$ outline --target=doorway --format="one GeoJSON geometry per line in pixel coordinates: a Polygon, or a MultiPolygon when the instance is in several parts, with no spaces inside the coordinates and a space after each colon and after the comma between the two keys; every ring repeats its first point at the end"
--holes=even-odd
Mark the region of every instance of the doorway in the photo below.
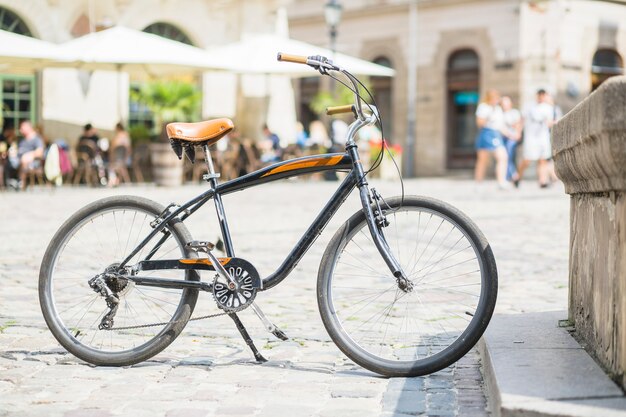
{"type": "Polygon", "coordinates": [[[479,58],[475,51],[468,49],[464,49],[453,52],[448,60],[447,73],[447,115],[446,119],[447,143],[447,169],[463,169],[472,168],[475,163],[475,151],[474,146],[477,129],[475,121],[475,114],[479,99],[479,87],[480,71],[479,58]]]}

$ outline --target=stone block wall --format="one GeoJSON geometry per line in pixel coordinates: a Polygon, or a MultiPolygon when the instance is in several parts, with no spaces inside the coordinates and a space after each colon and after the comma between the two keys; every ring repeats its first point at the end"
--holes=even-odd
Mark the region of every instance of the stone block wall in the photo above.
{"type": "Polygon", "coordinates": [[[553,130],[552,140],[553,152],[557,174],[564,182],[566,192],[571,195],[569,282],[569,317],[574,323],[578,334],[583,338],[595,355],[617,382],[626,388],[626,379],[624,372],[626,365],[626,77],[614,77],[606,82],[558,122],[553,130]]]}

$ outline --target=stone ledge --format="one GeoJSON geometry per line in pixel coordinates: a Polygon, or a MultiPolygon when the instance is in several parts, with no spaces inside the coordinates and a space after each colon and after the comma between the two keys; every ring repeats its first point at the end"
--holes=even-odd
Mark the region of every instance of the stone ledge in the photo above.
{"type": "Polygon", "coordinates": [[[494,417],[599,417],[626,417],[626,397],[620,388],[608,378],[602,370],[569,334],[566,330],[558,327],[558,320],[567,318],[567,312],[545,312],[514,315],[495,315],[478,346],[481,354],[490,410],[494,417]]]}
{"type": "Polygon", "coordinates": [[[568,194],[610,192],[608,191],[626,190],[626,76],[612,77],[602,84],[600,88],[580,103],[554,126],[552,134],[552,147],[557,175],[565,183],[565,189],[568,194]]]}

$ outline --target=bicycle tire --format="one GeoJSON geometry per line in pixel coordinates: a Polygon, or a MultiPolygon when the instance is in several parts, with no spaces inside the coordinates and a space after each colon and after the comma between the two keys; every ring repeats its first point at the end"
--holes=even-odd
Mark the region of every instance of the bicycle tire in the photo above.
{"type": "MultiPolygon", "coordinates": [[[[75,270],[68,272],[58,267],[59,261],[67,258],[69,264],[73,264],[74,252],[64,254],[73,248],[72,240],[80,244],[79,255],[84,251],[91,254],[81,261],[87,265],[102,263],[103,252],[108,253],[107,237],[98,236],[97,246],[93,234],[94,219],[104,223],[113,212],[118,243],[120,239],[116,214],[123,213],[119,228],[123,228],[126,210],[134,215],[124,250],[129,252],[134,248],[129,241],[140,241],[152,227],[148,224],[164,210],[163,206],[146,198],[131,196],[116,196],[99,200],[86,206],[70,217],[55,234],[46,251],[41,264],[39,280],[39,296],[41,309],[46,322],[53,335],[62,346],[75,356],[94,365],[115,366],[128,366],[147,360],[160,352],[173,342],[184,328],[194,309],[199,291],[195,289],[175,290],[179,293],[165,293],[165,289],[145,287],[128,287],[127,293],[120,297],[120,306],[124,306],[129,317],[119,318],[131,323],[135,312],[152,310],[153,321],[162,316],[172,315],[160,329],[116,332],[115,328],[108,330],[97,329],[98,316],[90,328],[81,322],[85,316],[91,317],[106,304],[103,298],[97,294],[85,283],[91,276],[75,270]],[[66,283],[75,280],[67,291],[75,292],[86,298],[95,297],[94,301],[81,307],[86,311],[76,325],[72,326],[68,317],[73,310],[71,306],[67,313],[60,308],[65,289],[54,282],[66,283]],[[111,346],[95,346],[100,337],[111,337],[111,346]],[[137,228],[135,222],[137,213],[144,213],[143,224],[137,228]],[[145,295],[149,290],[160,291],[157,296],[145,295]],[[134,295],[137,301],[131,309],[130,297],[134,295]],[[139,346],[134,345],[137,338],[146,339],[139,346]],[[61,275],[74,274],[64,280],[61,275]],[[113,342],[114,333],[120,337],[113,342]],[[160,304],[163,311],[157,310],[160,304]],[[91,334],[95,335],[87,342],[91,334]],[[63,321],[68,319],[68,326],[63,321]]],[[[167,245],[174,245],[173,251],[180,248],[180,257],[198,257],[195,253],[186,249],[185,244],[193,239],[182,222],[176,218],[165,228],[171,232],[167,245]]],[[[195,270],[177,271],[178,276],[184,275],[184,279],[198,281],[200,277],[195,270]]],[[[119,244],[119,255],[113,261],[121,262],[126,257],[119,244]]],[[[68,296],[68,304],[77,300],[68,296]]],[[[71,318],[80,317],[78,312],[71,318]]],[[[159,239],[162,234],[158,234],[154,239],[159,239]]]]}
{"type": "MultiPolygon", "coordinates": [[[[363,211],[356,212],[336,233],[325,250],[319,269],[317,287],[318,305],[323,323],[332,340],[347,357],[364,368],[379,374],[391,377],[408,377],[426,375],[450,366],[467,353],[478,341],[487,327],[495,307],[497,295],[497,268],[491,248],[483,234],[469,218],[457,209],[441,201],[426,197],[405,196],[403,200],[399,197],[390,198],[380,204],[392,223],[386,230],[394,227],[395,213],[416,212],[430,216],[429,222],[434,216],[452,224],[451,230],[458,229],[459,239],[466,238],[476,256],[476,263],[480,270],[480,293],[471,319],[453,316],[451,312],[437,310],[437,304],[420,298],[430,294],[435,300],[447,291],[436,287],[452,280],[465,280],[478,274],[474,273],[461,278],[453,275],[448,279],[440,269],[436,280],[426,280],[421,291],[420,284],[426,279],[420,276],[415,285],[416,302],[405,301],[407,313],[398,327],[400,308],[393,307],[399,300],[408,300],[394,281],[385,281],[384,274],[393,279],[387,267],[380,277],[365,268],[355,276],[345,273],[341,275],[337,272],[341,257],[345,256],[348,261],[342,261],[347,265],[358,262],[345,254],[347,246],[363,228],[368,235],[366,218],[363,211]],[[428,317],[432,317],[435,324],[437,319],[458,323],[464,319],[470,321],[466,328],[451,341],[454,334],[444,333],[431,323],[434,335],[418,336],[408,329],[412,319],[409,309],[419,312],[421,316],[414,320],[422,320],[425,324],[423,329],[428,330],[428,317]],[[363,326],[375,328],[360,316],[374,317],[360,312],[370,304],[383,306],[382,297],[393,297],[391,307],[386,307],[381,314],[383,325],[388,321],[381,341],[382,328],[372,336],[363,326]],[[392,331],[414,338],[424,344],[409,345],[385,343],[389,328],[393,322],[392,331]],[[370,288],[351,286],[360,285],[369,279],[369,286],[377,282],[391,283],[390,290],[365,292],[370,288]],[[359,287],[364,300],[358,299],[353,307],[345,301],[351,298],[340,298],[337,294],[356,294],[359,287]],[[429,339],[441,342],[425,345],[429,339]],[[430,289],[428,283],[440,282],[430,289]],[[381,353],[372,353],[379,345],[381,353]],[[381,295],[382,291],[394,294],[381,295]],[[446,345],[436,352],[439,345],[446,345]],[[342,286],[332,282],[344,282],[342,286]],[[444,315],[442,319],[435,314],[444,315]]],[[[406,245],[387,240],[393,251],[406,253],[406,245]]],[[[360,247],[368,263],[373,262],[367,254],[376,252],[382,266],[382,257],[373,248],[370,252],[360,247]]],[[[399,260],[401,264],[417,259],[417,255],[412,255],[399,260]]],[[[415,249],[419,247],[420,225],[418,221],[415,249]]],[[[457,298],[453,285],[449,285],[450,298],[457,298]]],[[[431,232],[427,225],[424,232],[425,242],[431,232]]],[[[429,265],[417,271],[432,271],[433,267],[429,265]]],[[[406,228],[412,230],[415,222],[407,222],[406,228]]],[[[428,245],[423,243],[424,251],[428,251],[428,245]]],[[[441,321],[437,324],[445,330],[441,321]]],[[[460,297],[469,298],[461,292],[460,297]]],[[[440,246],[448,239],[447,235],[440,246]]],[[[460,283],[457,287],[469,284],[460,283]]],[[[417,324],[415,329],[422,330],[417,324]]],[[[347,266],[338,271],[347,270],[347,266]]]]}

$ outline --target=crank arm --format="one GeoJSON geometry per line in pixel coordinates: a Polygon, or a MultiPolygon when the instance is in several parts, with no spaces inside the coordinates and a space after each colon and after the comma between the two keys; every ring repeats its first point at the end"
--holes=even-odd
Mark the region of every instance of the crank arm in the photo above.
{"type": "Polygon", "coordinates": [[[231,277],[222,264],[214,254],[209,249],[206,253],[213,266],[214,266],[217,273],[230,284],[237,285],[237,283],[233,277],[231,277]]]}
{"type": "Polygon", "coordinates": [[[166,288],[179,289],[183,289],[187,288],[200,290],[210,292],[213,290],[213,285],[209,283],[197,281],[193,281],[170,279],[151,277],[129,276],[121,276],[121,278],[127,279],[135,283],[136,285],[143,286],[166,288]]]}

